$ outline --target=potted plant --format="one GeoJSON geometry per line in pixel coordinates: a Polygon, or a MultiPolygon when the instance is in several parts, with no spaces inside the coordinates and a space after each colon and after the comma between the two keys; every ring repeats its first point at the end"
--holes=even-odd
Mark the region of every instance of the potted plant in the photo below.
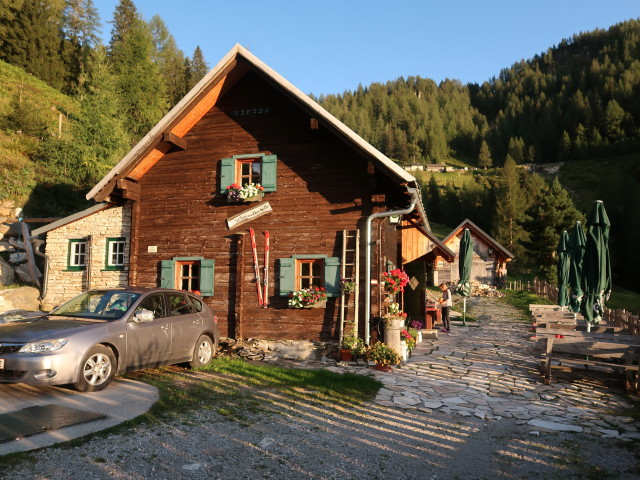
{"type": "Polygon", "coordinates": [[[367,348],[366,355],[368,360],[375,362],[375,369],[383,371],[387,371],[391,370],[390,365],[400,363],[400,356],[397,351],[381,342],[377,342],[367,348]]]}
{"type": "Polygon", "coordinates": [[[422,342],[422,324],[423,323],[418,320],[413,320],[410,325],[415,331],[415,336],[417,344],[418,343],[422,342]]]}
{"type": "Polygon", "coordinates": [[[406,345],[408,350],[409,356],[415,347],[416,345],[416,341],[414,337],[405,329],[400,332],[402,342],[403,341],[406,345]]]}
{"type": "Polygon", "coordinates": [[[353,353],[354,349],[358,343],[362,341],[362,340],[353,335],[345,336],[343,339],[339,354],[341,361],[351,361],[353,358],[353,353]]]}
{"type": "Polygon", "coordinates": [[[392,297],[398,293],[403,291],[405,286],[409,284],[409,278],[407,274],[403,271],[399,269],[394,269],[387,272],[385,272],[381,275],[383,276],[384,288],[388,295],[392,297]]]}
{"type": "Polygon", "coordinates": [[[226,187],[226,194],[228,203],[253,202],[262,201],[264,194],[264,188],[259,184],[244,184],[242,187],[236,183],[234,183],[226,187]]]}
{"type": "Polygon", "coordinates": [[[340,287],[341,291],[345,293],[346,294],[355,292],[356,288],[356,284],[353,280],[344,278],[341,281],[340,287]]]}
{"type": "Polygon", "coordinates": [[[312,287],[295,291],[290,294],[288,305],[293,308],[321,308],[326,306],[326,301],[327,297],[325,288],[316,286],[312,286],[312,287]]]}

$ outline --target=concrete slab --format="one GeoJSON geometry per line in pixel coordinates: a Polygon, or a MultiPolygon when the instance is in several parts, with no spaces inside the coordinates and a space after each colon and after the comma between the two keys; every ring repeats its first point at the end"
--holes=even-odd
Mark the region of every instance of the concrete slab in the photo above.
{"type": "Polygon", "coordinates": [[[0,455],[37,449],[64,442],[112,427],[143,414],[158,400],[159,392],[155,387],[128,379],[117,378],[109,387],[102,391],[93,393],[83,393],[60,387],[39,387],[17,384],[0,384],[0,414],[12,412],[33,406],[53,404],[106,415],[106,418],[85,423],[62,428],[3,443],[0,443],[0,455]]]}

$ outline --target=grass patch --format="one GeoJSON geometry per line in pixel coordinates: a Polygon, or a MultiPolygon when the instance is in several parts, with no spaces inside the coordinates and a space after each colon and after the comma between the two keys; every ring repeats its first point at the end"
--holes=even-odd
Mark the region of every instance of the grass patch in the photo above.
{"type": "Polygon", "coordinates": [[[500,297],[500,300],[512,306],[522,313],[523,317],[521,318],[524,320],[529,321],[530,317],[529,304],[535,304],[550,305],[554,303],[544,298],[539,297],[532,293],[526,291],[506,290],[502,290],[500,291],[506,295],[504,297],[500,297]]]}
{"type": "Polygon", "coordinates": [[[267,389],[275,389],[286,392],[312,390],[336,397],[341,400],[358,403],[373,399],[382,385],[380,382],[369,377],[348,373],[340,374],[324,370],[291,369],[273,366],[250,363],[244,360],[225,357],[217,360],[202,368],[201,370],[241,376],[254,388],[267,389]]]}
{"type": "Polygon", "coordinates": [[[606,302],[606,306],[611,309],[624,309],[637,315],[640,314],[640,294],[614,285],[610,299],[606,302]]]}

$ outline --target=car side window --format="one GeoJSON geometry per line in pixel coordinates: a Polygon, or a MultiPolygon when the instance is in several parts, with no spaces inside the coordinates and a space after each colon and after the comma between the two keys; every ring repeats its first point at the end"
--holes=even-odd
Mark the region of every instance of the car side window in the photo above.
{"type": "Polygon", "coordinates": [[[196,312],[192,304],[189,300],[186,295],[181,294],[177,293],[169,293],[168,296],[170,314],[171,316],[188,314],[196,312]]]}
{"type": "Polygon", "coordinates": [[[202,312],[203,308],[202,305],[202,301],[201,301],[198,299],[191,296],[188,296],[188,299],[191,300],[196,312],[202,312]]]}
{"type": "Polygon", "coordinates": [[[149,310],[153,312],[155,318],[162,318],[167,316],[166,310],[162,294],[152,294],[147,297],[140,303],[136,309],[136,311],[143,310],[149,310]]]}

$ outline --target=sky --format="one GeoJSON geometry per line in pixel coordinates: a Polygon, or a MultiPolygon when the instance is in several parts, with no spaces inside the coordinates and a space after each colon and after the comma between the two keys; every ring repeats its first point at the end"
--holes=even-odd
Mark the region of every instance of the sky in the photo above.
{"type": "MultiPolygon", "coordinates": [[[[186,57],[199,45],[211,69],[238,42],[305,93],[314,95],[337,94],[376,82],[385,82],[399,77],[418,76],[440,82],[448,78],[460,80],[463,84],[485,82],[522,59],[529,59],[577,33],[607,28],[622,21],[640,18],[640,0],[474,0],[320,0],[132,0],[145,21],[158,14],[162,19],[186,57]]],[[[102,20],[104,42],[108,43],[117,0],[93,0],[102,20]]]]}

